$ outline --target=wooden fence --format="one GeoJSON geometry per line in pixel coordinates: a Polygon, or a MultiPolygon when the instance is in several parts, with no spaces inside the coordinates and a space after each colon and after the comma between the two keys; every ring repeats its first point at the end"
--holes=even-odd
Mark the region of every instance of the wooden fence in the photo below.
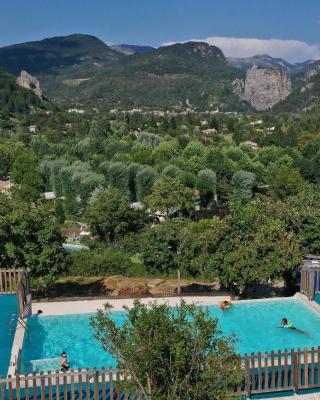
{"type": "Polygon", "coordinates": [[[30,274],[28,270],[23,270],[20,277],[20,280],[17,287],[16,292],[18,305],[19,317],[23,318],[27,317],[31,315],[31,299],[30,280],[29,276],[30,274]]]}
{"type": "MultiPolygon", "coordinates": [[[[143,399],[142,391],[126,389],[126,384],[130,377],[111,367],[109,369],[79,370],[34,373],[29,375],[18,375],[0,379],[0,400],[71,400],[79,399],[88,400],[136,400],[143,399]]],[[[242,357],[242,384],[231,393],[236,397],[245,395],[249,398],[253,395],[289,391],[296,392],[300,390],[320,388],[320,347],[310,349],[272,352],[268,353],[246,354],[242,357]]]]}
{"type": "Polygon", "coordinates": [[[128,384],[129,380],[126,374],[110,367],[109,369],[93,370],[73,370],[66,372],[42,372],[37,374],[9,376],[5,379],[0,379],[0,400],[70,400],[80,399],[87,400],[143,400],[142,392],[136,389],[129,389],[128,384]]]}
{"type": "Polygon", "coordinates": [[[0,269],[0,294],[13,294],[15,293],[22,276],[25,271],[22,267],[18,269],[0,269]]]}

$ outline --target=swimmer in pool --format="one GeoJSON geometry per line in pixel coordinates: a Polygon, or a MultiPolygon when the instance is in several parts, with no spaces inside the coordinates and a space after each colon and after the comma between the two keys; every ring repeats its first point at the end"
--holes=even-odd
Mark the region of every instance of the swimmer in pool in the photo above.
{"type": "Polygon", "coordinates": [[[291,329],[303,334],[305,334],[307,333],[301,330],[296,328],[293,323],[286,318],[283,318],[281,322],[281,328],[291,329]]]}
{"type": "Polygon", "coordinates": [[[60,367],[62,372],[65,372],[69,370],[69,366],[68,357],[66,352],[62,352],[61,355],[60,363],[60,367]]]}
{"type": "Polygon", "coordinates": [[[231,301],[226,300],[220,303],[220,308],[223,310],[229,309],[230,308],[232,304],[231,301]]]}

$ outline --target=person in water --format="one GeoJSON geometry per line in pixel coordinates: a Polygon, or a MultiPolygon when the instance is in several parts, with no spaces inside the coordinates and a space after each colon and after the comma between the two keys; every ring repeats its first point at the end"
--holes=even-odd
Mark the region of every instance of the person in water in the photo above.
{"type": "Polygon", "coordinates": [[[67,353],[65,351],[61,353],[60,366],[62,372],[65,372],[69,370],[70,366],[69,366],[67,353]]]}
{"type": "Polygon", "coordinates": [[[226,300],[220,303],[220,308],[223,310],[228,309],[230,308],[232,304],[231,301],[226,300]]]}
{"type": "Polygon", "coordinates": [[[303,334],[305,334],[307,333],[301,330],[296,328],[293,323],[286,318],[283,318],[281,322],[281,328],[291,329],[303,334]]]}

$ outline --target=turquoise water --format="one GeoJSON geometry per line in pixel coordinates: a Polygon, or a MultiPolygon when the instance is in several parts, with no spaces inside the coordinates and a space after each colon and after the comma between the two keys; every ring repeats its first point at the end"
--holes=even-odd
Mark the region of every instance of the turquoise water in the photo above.
{"type": "MultiPolygon", "coordinates": [[[[234,305],[230,309],[223,312],[216,306],[207,306],[211,316],[219,319],[219,325],[225,335],[236,335],[237,340],[235,346],[236,350],[241,354],[253,352],[303,348],[320,345],[320,316],[301,301],[292,299],[281,301],[238,303],[234,305]],[[284,316],[294,323],[296,327],[308,333],[305,335],[293,330],[281,329],[277,328],[284,316]]],[[[86,368],[115,366],[115,362],[109,354],[105,353],[99,344],[92,337],[93,333],[89,325],[90,314],[62,316],[46,316],[32,317],[28,323],[31,331],[30,336],[26,336],[23,351],[23,371],[57,369],[59,356],[62,351],[68,351],[69,359],[73,368],[86,368]]],[[[114,318],[119,324],[126,318],[126,314],[122,312],[114,312],[114,318]]]]}
{"type": "Polygon", "coordinates": [[[8,368],[10,359],[12,345],[14,336],[14,331],[16,326],[16,322],[12,327],[12,333],[9,332],[9,324],[12,314],[17,314],[17,303],[15,295],[0,295],[0,358],[0,376],[6,376],[8,368]]]}

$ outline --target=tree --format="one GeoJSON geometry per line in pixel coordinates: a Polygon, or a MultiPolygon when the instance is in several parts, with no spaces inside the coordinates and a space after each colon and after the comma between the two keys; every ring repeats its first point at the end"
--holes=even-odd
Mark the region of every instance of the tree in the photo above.
{"type": "Polygon", "coordinates": [[[300,172],[296,169],[284,166],[277,171],[277,173],[271,175],[270,180],[272,193],[276,198],[283,199],[289,196],[296,195],[303,186],[304,181],[300,174],[300,172]]]}
{"type": "Polygon", "coordinates": [[[61,200],[57,200],[57,201],[54,208],[54,213],[57,220],[59,224],[63,224],[65,221],[65,213],[62,201],[61,200]]]}
{"type": "Polygon", "coordinates": [[[157,173],[156,172],[152,167],[146,166],[145,167],[139,170],[136,176],[137,197],[139,201],[144,201],[145,197],[149,195],[151,192],[152,187],[157,177],[157,173]]]}
{"type": "Polygon", "coordinates": [[[146,202],[150,208],[156,211],[158,210],[167,214],[170,218],[174,213],[184,211],[190,212],[194,208],[193,199],[193,193],[191,189],[187,188],[180,183],[179,179],[168,176],[162,176],[153,185],[151,194],[146,198],[146,202]]]}
{"type": "Polygon", "coordinates": [[[217,182],[217,178],[215,172],[210,169],[206,169],[199,171],[199,172],[197,176],[197,188],[199,189],[203,204],[206,205],[211,201],[216,198],[217,188],[216,189],[217,182]]]}
{"type": "Polygon", "coordinates": [[[250,172],[241,170],[233,174],[232,179],[232,184],[234,189],[234,193],[237,199],[241,200],[242,201],[247,201],[251,199],[252,197],[252,191],[255,179],[255,175],[250,172]]]}
{"type": "Polygon", "coordinates": [[[18,155],[13,165],[12,175],[11,176],[15,186],[14,190],[19,194],[21,198],[28,202],[33,202],[39,199],[40,195],[43,191],[44,188],[43,181],[39,166],[35,157],[33,154],[27,151],[23,151],[22,153],[18,155]]]}
{"type": "Polygon", "coordinates": [[[139,254],[143,262],[144,267],[148,274],[166,274],[175,273],[179,266],[178,261],[178,255],[180,243],[180,232],[182,232],[186,224],[185,220],[180,218],[174,218],[157,225],[148,225],[136,235],[132,234],[127,235],[119,244],[123,250],[128,252],[132,256],[139,254]]]}
{"type": "Polygon", "coordinates": [[[128,190],[128,180],[129,180],[127,167],[124,163],[118,162],[114,163],[109,164],[108,174],[108,184],[110,188],[116,188],[124,191],[128,190]]]}
{"type": "Polygon", "coordinates": [[[163,169],[162,174],[165,175],[172,177],[176,177],[180,173],[180,169],[177,166],[173,165],[169,165],[163,169]]]}
{"type": "Polygon", "coordinates": [[[207,309],[194,305],[188,305],[183,301],[176,307],[155,304],[143,305],[140,301],[136,300],[132,309],[126,308],[127,318],[124,323],[120,325],[115,323],[112,314],[111,307],[107,304],[103,310],[99,310],[96,316],[91,319],[91,325],[95,332],[95,337],[102,345],[105,351],[109,352],[116,360],[119,368],[127,370],[132,379],[132,387],[140,387],[146,400],[194,400],[231,399],[230,391],[240,381],[240,357],[234,352],[232,339],[223,337],[218,327],[218,321],[211,318],[207,309]]]}
{"type": "Polygon", "coordinates": [[[254,202],[242,203],[236,203],[225,221],[227,226],[224,232],[224,238],[214,255],[213,265],[218,266],[220,282],[226,287],[241,293],[249,286],[256,283],[267,283],[269,279],[283,278],[290,282],[296,268],[301,264],[301,241],[299,236],[294,233],[292,223],[285,219],[291,217],[286,215],[286,209],[282,210],[281,204],[279,213],[277,204],[269,204],[265,199],[258,199],[254,202]]]}
{"type": "Polygon", "coordinates": [[[65,252],[62,246],[63,238],[57,225],[54,216],[47,206],[43,205],[36,207],[32,207],[27,203],[21,201],[20,198],[10,198],[6,195],[0,194],[0,256],[3,263],[12,267],[29,267],[35,284],[40,288],[46,289],[66,267],[66,257],[65,252]]]}
{"type": "Polygon", "coordinates": [[[142,216],[141,212],[131,208],[128,197],[120,189],[113,189],[113,190],[98,193],[95,201],[91,203],[87,210],[86,214],[92,233],[98,237],[101,241],[114,241],[118,238],[130,232],[137,232],[142,226],[142,216]]]}
{"type": "Polygon", "coordinates": [[[0,144],[0,178],[3,177],[7,177],[8,174],[12,167],[14,156],[13,152],[9,146],[2,144],[0,144]]]}

